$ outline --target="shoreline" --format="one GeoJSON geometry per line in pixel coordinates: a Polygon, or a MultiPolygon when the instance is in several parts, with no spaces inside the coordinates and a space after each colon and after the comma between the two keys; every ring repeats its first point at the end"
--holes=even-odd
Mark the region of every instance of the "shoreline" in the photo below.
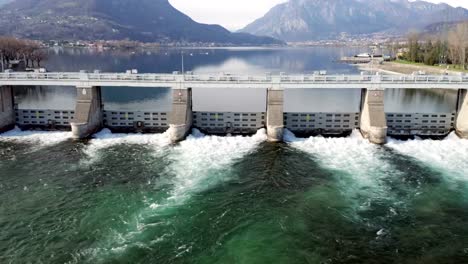
{"type": "Polygon", "coordinates": [[[375,71],[387,74],[401,75],[402,74],[412,74],[418,71],[423,71],[427,74],[446,75],[444,74],[452,75],[456,75],[465,74],[462,71],[450,70],[445,69],[432,66],[407,64],[395,62],[384,62],[381,64],[373,64],[371,69],[371,64],[363,64],[357,65],[358,69],[362,71],[375,71]]]}

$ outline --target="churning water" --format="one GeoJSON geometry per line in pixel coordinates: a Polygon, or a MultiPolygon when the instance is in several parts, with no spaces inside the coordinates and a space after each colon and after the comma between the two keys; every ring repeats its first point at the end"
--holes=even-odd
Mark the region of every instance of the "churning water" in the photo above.
{"type": "Polygon", "coordinates": [[[385,147],[368,144],[357,131],[347,138],[327,138],[319,137],[300,139],[287,131],[285,144],[269,144],[263,130],[250,137],[220,137],[203,135],[195,129],[187,140],[175,145],[170,145],[165,134],[145,135],[114,134],[104,130],[87,142],[72,142],[67,133],[20,132],[16,130],[0,135],[1,157],[0,225],[3,231],[0,236],[1,263],[357,263],[464,263],[468,257],[468,219],[467,172],[468,142],[451,135],[443,141],[424,140],[402,141],[393,140],[385,147]]]}
{"type": "MultiPolygon", "coordinates": [[[[166,134],[116,134],[103,130],[87,141],[72,141],[68,132],[23,132],[17,129],[0,135],[0,263],[313,263],[468,263],[468,142],[451,135],[440,141],[418,139],[407,141],[391,140],[385,147],[369,144],[356,130],[348,138],[298,138],[288,131],[285,144],[267,144],[265,130],[249,137],[221,137],[204,135],[195,130],[184,142],[170,144],[166,134]]],[[[187,58],[187,69],[198,71],[230,71],[234,73],[272,71],[306,72],[323,69],[345,74],[356,72],[351,66],[324,63],[342,55],[342,51],[286,49],[245,51],[205,50],[193,51],[194,56],[187,58]]],[[[92,54],[76,52],[80,54],[58,53],[49,60],[50,70],[100,69],[104,71],[122,71],[129,68],[138,68],[143,72],[170,72],[179,66],[180,53],[162,51],[152,54],[121,55],[117,54],[92,54]]],[[[433,101],[429,98],[452,98],[451,94],[421,94],[396,92],[386,97],[398,101],[403,98],[406,106],[420,102],[427,111],[452,111],[452,104],[443,99],[433,101]]],[[[167,93],[150,92],[141,98],[131,97],[132,91],[123,89],[120,97],[110,93],[104,103],[117,108],[123,106],[130,108],[137,104],[165,97],[167,93]]],[[[23,104],[40,107],[35,102],[45,98],[28,91],[17,94],[23,104]]],[[[407,108],[393,104],[394,111],[407,108]]],[[[70,90],[69,98],[74,98],[74,91],[70,90]]]]}

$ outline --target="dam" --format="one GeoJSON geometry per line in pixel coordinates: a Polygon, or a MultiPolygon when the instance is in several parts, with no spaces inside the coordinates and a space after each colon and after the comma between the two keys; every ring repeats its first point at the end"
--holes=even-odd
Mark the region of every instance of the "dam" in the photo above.
{"type": "Polygon", "coordinates": [[[183,140],[193,127],[209,134],[253,134],[261,128],[266,128],[269,141],[282,142],[285,128],[298,135],[348,135],[352,130],[359,129],[364,137],[374,144],[385,144],[388,136],[403,136],[442,137],[454,131],[462,138],[468,138],[468,102],[466,97],[468,85],[468,76],[382,75],[270,75],[256,76],[223,74],[209,75],[181,74],[177,72],[170,74],[151,74],[83,72],[12,72],[0,73],[0,131],[5,131],[17,126],[22,129],[71,130],[75,139],[86,138],[103,128],[108,128],[112,131],[157,133],[167,131],[173,142],[183,140]],[[441,113],[405,113],[385,111],[385,92],[394,89],[439,89],[458,91],[456,111],[441,113]],[[170,108],[163,111],[143,109],[132,111],[115,109],[105,110],[100,87],[124,87],[170,89],[170,108]],[[76,91],[76,100],[73,110],[59,109],[17,109],[14,100],[14,88],[19,87],[36,87],[39,86],[73,87],[76,91]],[[300,108],[296,107],[296,101],[301,99],[297,91],[306,91],[316,97],[322,97],[324,92],[329,90],[358,91],[360,95],[358,99],[347,98],[356,101],[354,109],[348,112],[337,112],[331,108],[312,105],[300,108]],[[214,99],[220,102],[213,108],[205,107],[201,102],[214,99]],[[248,107],[240,111],[235,106],[241,102],[248,102],[248,107]]]}

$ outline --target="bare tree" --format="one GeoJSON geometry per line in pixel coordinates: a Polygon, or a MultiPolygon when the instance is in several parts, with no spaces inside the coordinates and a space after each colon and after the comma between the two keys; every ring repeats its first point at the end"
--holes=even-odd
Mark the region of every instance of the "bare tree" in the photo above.
{"type": "Polygon", "coordinates": [[[39,65],[41,61],[46,60],[47,54],[43,51],[42,51],[40,46],[37,42],[28,40],[22,40],[10,37],[0,37],[0,58],[2,65],[9,64],[13,60],[23,60],[27,67],[31,66],[34,67],[34,62],[38,62],[39,65]]]}
{"type": "Polygon", "coordinates": [[[45,60],[47,58],[47,54],[44,50],[40,49],[35,51],[34,51],[31,57],[34,65],[34,61],[37,62],[37,66],[40,67],[41,67],[41,62],[45,60]]]}
{"type": "Polygon", "coordinates": [[[448,38],[450,54],[456,63],[461,65],[462,69],[466,69],[467,59],[468,37],[468,22],[464,22],[466,23],[461,23],[457,25],[454,29],[449,32],[448,38]]]}

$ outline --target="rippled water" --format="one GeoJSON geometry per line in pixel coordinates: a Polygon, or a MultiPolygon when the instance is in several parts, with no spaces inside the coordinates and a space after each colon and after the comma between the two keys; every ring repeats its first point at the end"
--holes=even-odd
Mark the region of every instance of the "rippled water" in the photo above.
{"type": "Polygon", "coordinates": [[[67,132],[47,133],[13,131],[0,135],[0,227],[0,262],[5,263],[464,263],[468,258],[468,176],[468,166],[465,161],[468,156],[468,141],[459,139],[454,134],[441,141],[422,140],[404,141],[393,140],[385,147],[368,144],[357,131],[347,138],[317,138],[299,139],[289,132],[285,144],[272,144],[265,142],[265,130],[251,137],[224,137],[206,136],[195,130],[186,141],[171,146],[164,134],[146,135],[112,134],[105,130],[86,142],[72,142],[67,132]]]}
{"type": "MultiPolygon", "coordinates": [[[[297,138],[291,132],[286,133],[286,143],[278,144],[267,143],[264,130],[251,137],[226,137],[206,136],[194,130],[188,140],[172,145],[165,134],[115,134],[105,129],[87,141],[72,141],[70,132],[24,132],[16,129],[0,135],[0,263],[273,263],[468,263],[468,141],[459,139],[453,134],[440,141],[418,139],[406,141],[391,140],[385,147],[370,144],[356,131],[346,138],[297,138]]],[[[186,68],[199,72],[262,73],[266,71],[303,73],[323,69],[339,74],[356,73],[356,69],[332,61],[355,50],[316,49],[256,50],[242,49],[220,50],[196,50],[186,53],[186,68]]],[[[96,53],[79,50],[57,51],[47,64],[51,70],[100,69],[104,71],[123,71],[128,68],[138,68],[142,72],[170,72],[179,67],[180,51],[161,51],[143,54],[96,53]]],[[[454,108],[457,93],[442,91],[388,90],[385,103],[387,112],[451,112],[454,108]]],[[[358,111],[359,93],[341,91],[290,92],[285,98],[294,98],[284,105],[291,111],[304,111],[305,107],[327,107],[332,111],[358,111]],[[334,104],[324,105],[331,98],[338,98],[334,104]]],[[[123,88],[117,90],[103,89],[104,107],[108,109],[132,109],[136,106],[165,109],[166,90],[135,90],[123,88]]],[[[75,89],[42,87],[17,90],[17,102],[21,108],[48,108],[51,104],[58,108],[73,109],[75,89]]]]}

